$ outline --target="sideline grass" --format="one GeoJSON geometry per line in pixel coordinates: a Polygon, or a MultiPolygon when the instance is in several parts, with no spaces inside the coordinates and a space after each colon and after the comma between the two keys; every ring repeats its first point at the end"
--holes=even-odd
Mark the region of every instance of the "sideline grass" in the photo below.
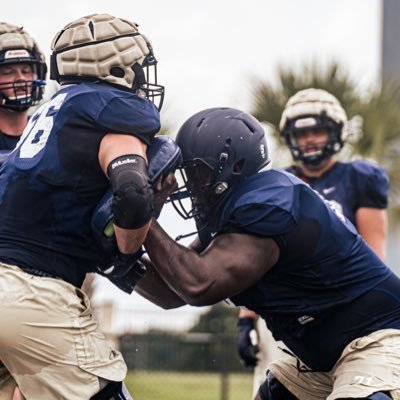
{"type": "Polygon", "coordinates": [[[242,400],[251,399],[252,391],[252,374],[229,374],[227,381],[228,395],[223,397],[221,391],[221,375],[216,373],[192,373],[140,371],[129,372],[125,382],[130,392],[135,400],[231,400],[242,400]]]}

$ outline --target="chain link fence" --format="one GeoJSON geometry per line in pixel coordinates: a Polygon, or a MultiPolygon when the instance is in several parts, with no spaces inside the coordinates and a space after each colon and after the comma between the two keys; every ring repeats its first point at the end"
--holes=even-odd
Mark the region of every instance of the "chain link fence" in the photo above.
{"type": "Polygon", "coordinates": [[[163,332],[150,332],[146,334],[135,334],[120,336],[120,349],[123,354],[129,370],[127,385],[137,400],[147,400],[161,398],[167,400],[189,399],[194,400],[236,400],[251,399],[252,385],[252,371],[244,368],[240,363],[236,355],[235,338],[228,334],[190,333],[174,334],[163,332]]]}

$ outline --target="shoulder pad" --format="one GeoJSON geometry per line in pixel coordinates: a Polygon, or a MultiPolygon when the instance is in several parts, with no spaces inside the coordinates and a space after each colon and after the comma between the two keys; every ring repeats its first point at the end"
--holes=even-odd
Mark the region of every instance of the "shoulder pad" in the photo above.
{"type": "Polygon", "coordinates": [[[358,206],[363,207],[380,208],[382,209],[387,207],[388,203],[389,183],[389,179],[386,171],[374,162],[365,160],[356,160],[351,163],[353,174],[355,174],[354,179],[358,196],[358,206]]]}

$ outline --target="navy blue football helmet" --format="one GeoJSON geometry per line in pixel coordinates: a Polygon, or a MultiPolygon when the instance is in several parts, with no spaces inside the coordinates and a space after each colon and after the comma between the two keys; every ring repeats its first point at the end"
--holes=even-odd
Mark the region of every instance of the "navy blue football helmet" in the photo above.
{"type": "Polygon", "coordinates": [[[195,114],[184,123],[177,134],[176,141],[182,152],[183,162],[180,168],[185,186],[170,196],[175,208],[183,218],[199,217],[204,221],[210,216],[210,211],[229,189],[242,181],[247,177],[256,173],[270,163],[264,129],[256,119],[248,113],[236,109],[220,107],[207,109],[195,114]],[[186,197],[191,198],[193,208],[187,212],[181,200],[186,197]]]}

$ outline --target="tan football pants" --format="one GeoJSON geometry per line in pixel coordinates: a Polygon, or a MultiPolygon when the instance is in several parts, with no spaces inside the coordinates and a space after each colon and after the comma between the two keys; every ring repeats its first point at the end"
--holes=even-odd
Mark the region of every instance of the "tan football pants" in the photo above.
{"type": "Polygon", "coordinates": [[[269,366],[270,370],[280,382],[286,386],[299,400],[332,400],[344,398],[364,398],[376,392],[383,391],[389,392],[394,400],[400,400],[400,330],[384,329],[354,340],[347,345],[336,364],[329,373],[313,372],[299,372],[296,366],[296,360],[292,357],[273,362],[269,366]]]}
{"type": "Polygon", "coordinates": [[[113,381],[124,381],[127,369],[121,354],[113,349],[99,330],[87,297],[81,290],[61,280],[34,276],[24,272],[17,267],[0,263],[0,400],[10,400],[16,383],[27,400],[88,400],[99,391],[99,377],[113,381]]]}

